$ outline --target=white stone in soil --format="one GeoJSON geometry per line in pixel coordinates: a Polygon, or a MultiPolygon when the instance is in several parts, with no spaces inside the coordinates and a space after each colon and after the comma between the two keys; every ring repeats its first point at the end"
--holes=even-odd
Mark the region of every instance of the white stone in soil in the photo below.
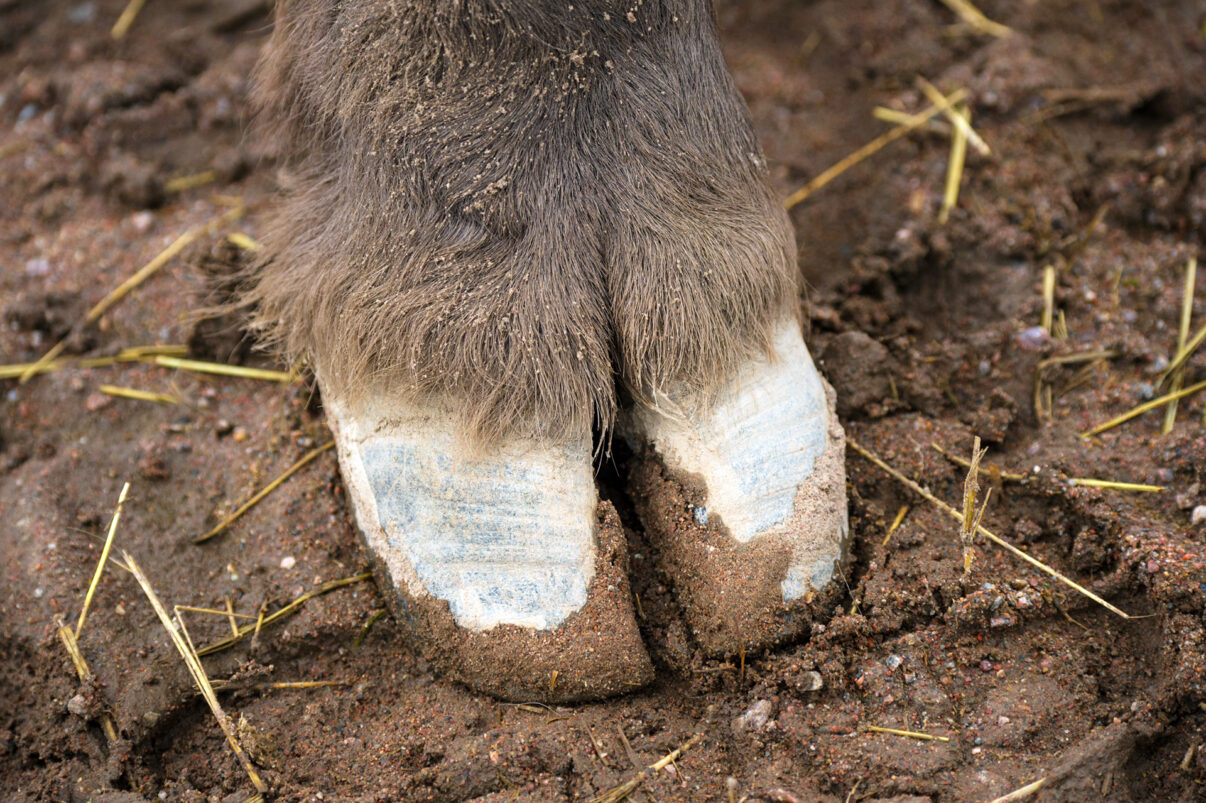
{"type": "Polygon", "coordinates": [[[597,496],[593,479],[589,436],[567,446],[508,439],[477,454],[466,448],[458,436],[457,418],[450,408],[435,405],[422,410],[393,398],[377,397],[350,407],[327,402],[337,441],[340,462],[356,516],[370,548],[381,558],[397,584],[416,599],[431,595],[447,602],[458,625],[477,632],[507,623],[537,629],[553,629],[584,606],[595,563],[594,521],[597,496]]]}

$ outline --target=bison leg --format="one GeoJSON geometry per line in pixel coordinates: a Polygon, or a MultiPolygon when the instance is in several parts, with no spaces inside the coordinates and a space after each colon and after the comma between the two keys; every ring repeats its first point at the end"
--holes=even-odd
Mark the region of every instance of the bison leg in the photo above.
{"type": "MultiPolygon", "coordinates": [[[[312,365],[323,391],[356,517],[372,555],[423,648],[446,672],[486,691],[515,698],[580,699],[625,691],[650,678],[625,582],[623,538],[613,511],[599,504],[590,477],[590,429],[610,430],[617,412],[617,378],[639,407],[634,419],[654,448],[650,461],[675,477],[702,477],[707,500],[735,499],[751,486],[743,465],[718,473],[679,447],[662,420],[669,413],[732,452],[773,453],[768,434],[808,413],[804,444],[831,421],[804,404],[753,414],[764,426],[744,441],[747,384],[815,396],[815,370],[780,371],[803,347],[795,321],[797,283],[790,226],[765,182],[761,153],[719,53],[708,0],[654,0],[619,9],[608,0],[556,3],[539,0],[289,0],[277,4],[277,24],[257,73],[257,96],[266,135],[279,146],[283,194],[264,233],[265,257],[250,273],[245,297],[267,342],[312,365]]],[[[832,537],[794,513],[745,539],[760,549],[733,553],[784,600],[803,587],[810,543],[832,537]]],[[[716,567],[695,572],[674,539],[665,538],[667,563],[699,634],[718,595],[716,567]]],[[[795,488],[840,481],[841,449],[830,441],[811,469],[775,475],[795,488]]],[[[711,531],[745,544],[738,523],[740,505],[717,502],[711,531]]],[[[769,640],[734,621],[724,637],[757,646],[769,640]]],[[[840,492],[824,498],[836,522],[840,492]]],[[[666,521],[649,519],[645,525],[658,534],[666,521]]]]}
{"type": "Polygon", "coordinates": [[[794,319],[780,323],[771,355],[748,360],[724,386],[711,395],[692,391],[684,384],[671,385],[653,404],[636,406],[632,414],[632,428],[650,445],[632,470],[639,510],[646,527],[659,538],[661,567],[674,579],[677,596],[700,644],[709,652],[731,654],[764,647],[796,637],[809,626],[813,612],[826,610],[846,553],[848,531],[844,465],[844,435],[835,415],[833,391],[816,372],[794,319]]]}
{"type": "Polygon", "coordinates": [[[634,401],[631,431],[652,447],[634,469],[635,497],[644,525],[659,546],[658,557],[702,646],[714,653],[760,648],[797,636],[829,599],[845,554],[847,526],[843,434],[835,416],[832,392],[816,372],[800,333],[795,242],[787,215],[767,185],[763,158],[743,104],[725,69],[709,16],[681,13],[672,32],[646,49],[632,48],[615,62],[615,73],[624,76],[615,106],[617,159],[605,185],[609,200],[607,288],[620,376],[634,401]],[[687,502],[695,515],[681,516],[687,502]]]}

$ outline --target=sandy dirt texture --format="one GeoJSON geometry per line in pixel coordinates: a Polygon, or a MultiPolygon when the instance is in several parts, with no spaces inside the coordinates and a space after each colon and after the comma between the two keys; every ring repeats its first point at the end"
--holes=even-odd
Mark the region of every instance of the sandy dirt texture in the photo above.
{"type": "MultiPolygon", "coordinates": [[[[983,539],[966,578],[957,524],[856,454],[848,453],[852,556],[837,589],[798,638],[765,654],[707,657],[694,642],[639,519],[626,482],[633,456],[618,442],[599,479],[626,532],[632,592],[657,679],[642,691],[601,703],[547,707],[500,703],[435,675],[386,610],[382,589],[367,579],[318,596],[204,662],[210,677],[231,682],[218,696],[274,801],[589,801],[699,733],[695,747],[639,785],[632,801],[986,801],[1045,777],[1032,801],[1201,800],[1206,792],[1206,525],[1191,520],[1206,500],[1206,395],[1184,398],[1168,435],[1159,409],[1086,441],[1077,434],[1161,393],[1160,376],[1176,352],[1187,259],[1202,252],[1206,196],[1206,6],[1195,2],[978,3],[1014,33],[1001,39],[969,29],[944,3],[928,0],[750,0],[718,7],[725,51],[767,150],[774,183],[783,196],[892,125],[872,117],[877,105],[914,113],[928,104],[914,81],[921,74],[945,91],[963,88],[990,155],[969,152],[957,208],[937,223],[951,144],[942,121],[906,136],[795,207],[810,348],[835,390],[846,434],[956,506],[965,471],[932,447],[967,456],[976,435],[988,446],[986,527],[1141,619],[1123,620],[983,539]],[[1069,477],[1153,483],[1166,491],[1142,493],[1069,485],[1069,477]],[[1053,332],[1043,331],[1043,270],[1054,267],[1053,332]],[[868,730],[875,725],[949,738],[927,741],[868,730]],[[264,686],[296,681],[338,681],[313,689],[264,686]],[[1103,359],[1060,363],[1050,359],[1100,351],[1103,359]]],[[[198,546],[193,541],[330,434],[312,386],[193,374],[141,362],[0,380],[0,792],[5,801],[245,801],[254,790],[134,579],[112,565],[101,580],[78,644],[93,677],[81,683],[58,636],[56,621],[76,622],[122,483],[132,483],[116,542],[137,559],[165,603],[270,614],[303,594],[367,570],[333,454],[326,451],[220,535],[198,546]],[[172,394],[174,405],[105,396],[102,384],[172,394]]],[[[272,20],[261,0],[148,1],[121,42],[108,35],[126,0],[0,1],[0,363],[31,362],[65,336],[68,359],[152,344],[187,344],[190,357],[273,368],[233,317],[200,322],[190,313],[223,300],[227,276],[248,255],[224,235],[252,236],[274,190],[273,146],[247,137],[248,78],[272,20]],[[90,307],[185,231],[222,215],[238,196],[246,215],[199,239],[94,324],[77,328],[90,307]],[[171,180],[200,174],[209,181],[191,188],[171,180]]],[[[227,618],[194,613],[186,620],[199,645],[230,635],[227,618]]],[[[1206,380],[1206,348],[1187,362],[1184,385],[1206,380]]],[[[1206,324],[1206,273],[1192,303],[1194,329],[1206,324]]],[[[631,493],[679,493],[647,483],[631,493]]]]}

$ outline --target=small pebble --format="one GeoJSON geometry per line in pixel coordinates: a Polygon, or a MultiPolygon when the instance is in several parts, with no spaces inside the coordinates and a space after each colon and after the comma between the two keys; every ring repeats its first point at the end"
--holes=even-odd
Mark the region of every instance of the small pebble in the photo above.
{"type": "Polygon", "coordinates": [[[763,699],[755,702],[740,716],[733,721],[733,728],[735,732],[756,732],[762,730],[769,720],[773,710],[773,706],[770,700],[763,699]]]}
{"type": "Polygon", "coordinates": [[[1023,349],[1034,350],[1041,348],[1050,341],[1050,333],[1043,327],[1039,326],[1035,326],[1026,329],[1016,335],[1015,339],[1018,345],[1023,349]]]}
{"type": "Polygon", "coordinates": [[[247,440],[249,436],[245,428],[241,427],[235,427],[233,431],[232,436],[235,442],[241,443],[247,440]]]}
{"type": "Polygon", "coordinates": [[[993,671],[993,665],[991,661],[985,659],[980,662],[979,667],[983,672],[987,673],[993,671]]]}
{"type": "Polygon", "coordinates": [[[39,277],[46,276],[50,270],[50,265],[48,260],[43,258],[36,258],[27,261],[25,267],[26,275],[30,277],[39,277]]]}
{"type": "Polygon", "coordinates": [[[154,221],[154,217],[152,213],[146,210],[142,210],[132,215],[130,219],[135,230],[139,233],[146,233],[150,228],[154,221]]]}
{"type": "Polygon", "coordinates": [[[286,556],[281,560],[280,565],[281,568],[286,570],[291,569],[296,565],[296,559],[292,556],[286,556]]]}
{"type": "Polygon", "coordinates": [[[902,663],[902,657],[891,653],[883,662],[891,670],[897,669],[902,663]]]}
{"type": "Polygon", "coordinates": [[[92,393],[85,400],[85,407],[88,412],[95,412],[112,404],[113,400],[111,396],[101,393],[92,393]]]}
{"type": "Polygon", "coordinates": [[[693,512],[694,518],[699,525],[706,526],[708,519],[708,511],[706,507],[702,506],[695,506],[693,512]]]}
{"type": "Polygon", "coordinates": [[[68,711],[73,714],[79,716],[84,716],[87,712],[87,700],[82,694],[78,694],[69,699],[66,705],[68,711]]]}
{"type": "Polygon", "coordinates": [[[1191,524],[1193,527],[1206,521],[1206,505],[1198,505],[1193,510],[1191,514],[1191,524]]]}

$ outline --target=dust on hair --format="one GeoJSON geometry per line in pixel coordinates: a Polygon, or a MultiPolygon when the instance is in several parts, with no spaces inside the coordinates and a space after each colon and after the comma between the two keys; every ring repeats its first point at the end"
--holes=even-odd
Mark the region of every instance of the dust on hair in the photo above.
{"type": "Polygon", "coordinates": [[[408,0],[288,0],[277,4],[277,25],[257,69],[255,94],[261,135],[280,149],[282,197],[263,230],[264,257],[246,274],[242,302],[255,309],[254,323],[265,342],[313,366],[327,392],[350,398],[373,384],[415,397],[449,393],[462,401],[465,428],[485,440],[505,434],[559,438],[613,425],[619,380],[636,400],[649,400],[673,384],[706,391],[720,385],[743,359],[768,350],[774,324],[796,308],[795,250],[789,220],[766,185],[764,162],[745,107],[724,68],[708,0],[658,0],[617,13],[613,4],[596,0],[550,9],[514,0],[442,0],[432,5],[408,0]]]}

